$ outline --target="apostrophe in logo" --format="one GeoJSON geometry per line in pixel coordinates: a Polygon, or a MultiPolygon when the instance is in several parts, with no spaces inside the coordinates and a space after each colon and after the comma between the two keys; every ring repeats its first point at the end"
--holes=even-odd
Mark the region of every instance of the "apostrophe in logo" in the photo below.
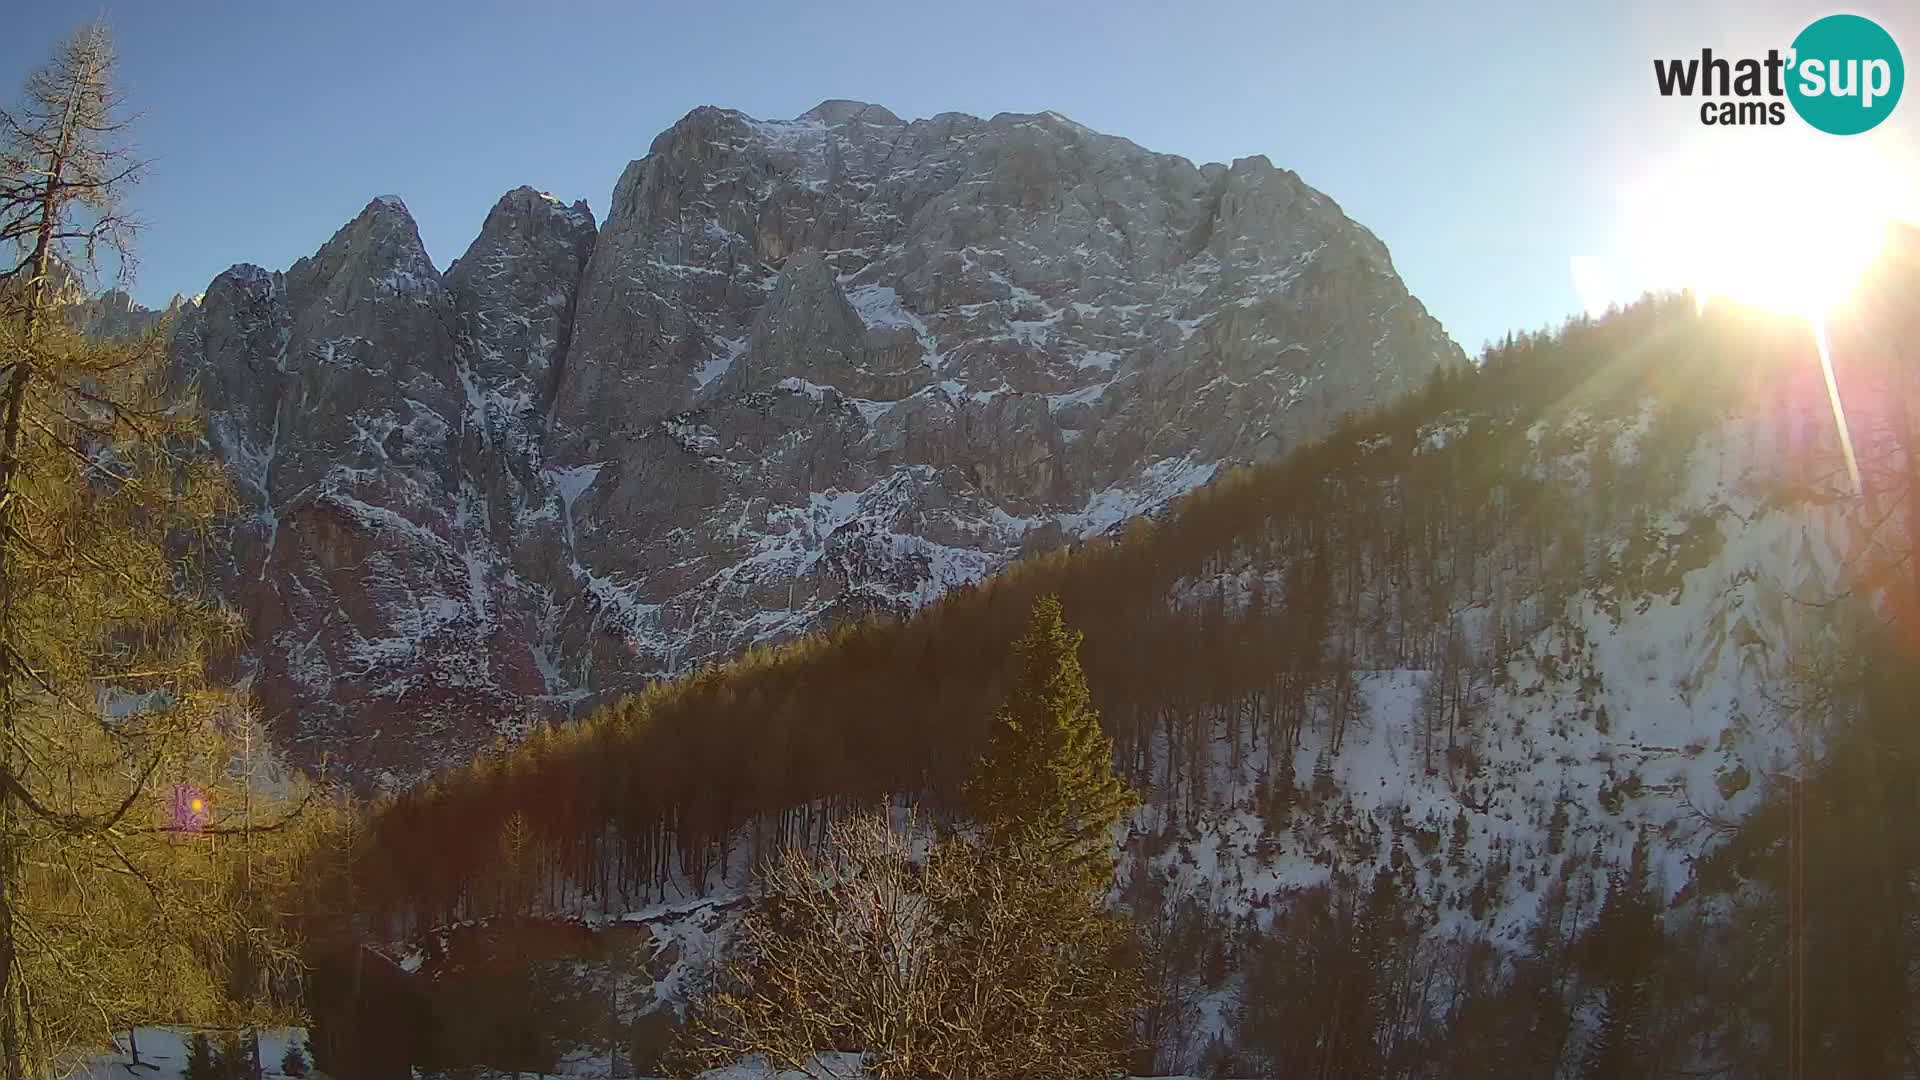
{"type": "Polygon", "coordinates": [[[1711,48],[1703,48],[1698,58],[1654,60],[1657,89],[1662,96],[1704,97],[1698,113],[1702,124],[1712,126],[1779,125],[1786,122],[1784,99],[1802,119],[1820,131],[1844,136],[1872,130],[1894,110],[1904,86],[1904,69],[1900,52],[1891,35],[1872,20],[1856,15],[1842,14],[1821,18],[1802,30],[1788,50],[1769,49],[1764,58],[1729,59],[1715,56],[1711,48]]]}
{"type": "Polygon", "coordinates": [[[1801,118],[1819,130],[1832,134],[1847,135],[1869,131],[1885,119],[1899,101],[1904,83],[1903,61],[1897,45],[1888,33],[1872,20],[1856,15],[1844,14],[1827,16],[1809,25],[1794,40],[1787,64],[1792,71],[1787,88],[1789,100],[1801,118]]]}

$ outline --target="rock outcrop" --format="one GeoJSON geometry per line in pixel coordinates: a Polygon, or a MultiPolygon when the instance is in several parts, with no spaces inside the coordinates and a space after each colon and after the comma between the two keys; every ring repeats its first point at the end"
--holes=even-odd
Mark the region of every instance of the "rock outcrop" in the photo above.
{"type": "Polygon", "coordinates": [[[173,349],[179,375],[199,382],[215,450],[229,464],[249,514],[236,531],[230,588],[252,622],[257,688],[277,729],[299,758],[331,754],[367,782],[406,779],[562,709],[850,614],[908,610],[1029,550],[1092,535],[1162,507],[1231,463],[1266,459],[1324,431],[1339,413],[1380,404],[1464,357],[1396,276],[1385,247],[1323,195],[1261,157],[1199,167],[1047,114],[901,120],[879,106],[830,101],[790,122],[764,122],[714,107],[692,111],[619,178],[606,221],[525,187],[506,194],[444,276],[429,261],[403,204],[384,197],[286,274],[235,266],[182,314],[173,349]]]}

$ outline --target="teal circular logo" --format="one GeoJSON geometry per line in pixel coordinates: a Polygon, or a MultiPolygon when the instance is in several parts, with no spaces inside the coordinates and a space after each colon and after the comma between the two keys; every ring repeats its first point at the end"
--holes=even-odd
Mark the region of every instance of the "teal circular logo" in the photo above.
{"type": "Polygon", "coordinates": [[[1891,113],[1902,93],[1905,72],[1898,46],[1887,32],[1872,20],[1851,13],[1824,17],[1807,26],[1793,41],[1787,94],[1795,111],[1809,124],[1824,132],[1839,135],[1859,134],[1875,127],[1891,113]]]}

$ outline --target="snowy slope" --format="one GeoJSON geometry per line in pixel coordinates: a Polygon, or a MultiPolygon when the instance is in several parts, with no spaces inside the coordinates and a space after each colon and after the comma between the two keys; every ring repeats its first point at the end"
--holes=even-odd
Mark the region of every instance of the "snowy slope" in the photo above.
{"type": "MultiPolygon", "coordinates": [[[[1650,445],[1663,421],[1659,401],[1620,413],[1574,408],[1514,430],[1514,443],[1529,448],[1513,466],[1573,492],[1594,492],[1594,448],[1606,443],[1618,512],[1586,536],[1586,570],[1571,587],[1556,587],[1525,559],[1496,549],[1475,554],[1503,571],[1444,615],[1462,642],[1462,671],[1412,670],[1370,662],[1364,641],[1353,643],[1360,707],[1335,746],[1325,698],[1317,694],[1299,743],[1284,760],[1214,712],[1205,767],[1157,781],[1125,832],[1128,852],[1115,900],[1125,897],[1129,878],[1148,875],[1205,904],[1230,928],[1267,928],[1302,890],[1392,867],[1402,872],[1435,940],[1486,940],[1517,954],[1550,913],[1563,940],[1591,926],[1611,873],[1626,864],[1637,835],[1649,840],[1656,888],[1672,898],[1691,882],[1693,861],[1715,848],[1721,823],[1740,820],[1796,762],[1801,739],[1775,704],[1790,688],[1792,661],[1822,647],[1808,605],[1843,589],[1856,521],[1842,505],[1782,496],[1786,485],[1838,454],[1831,437],[1777,412],[1727,410],[1679,448],[1650,445]],[[1451,755],[1444,732],[1429,752],[1422,717],[1436,678],[1463,678],[1470,712],[1451,755]],[[1260,805],[1260,790],[1289,766],[1303,791],[1290,814],[1278,819],[1260,805]],[[1505,628],[1506,654],[1496,657],[1496,628],[1505,628]]],[[[1168,603],[1185,607],[1216,595],[1244,605],[1256,579],[1280,596],[1286,567],[1250,559],[1180,583],[1168,603]]],[[[1208,1035],[1232,1031],[1237,985],[1232,979],[1201,994],[1197,1028],[1168,1060],[1191,1069],[1208,1035]]],[[[663,939],[684,933],[707,948],[724,939],[724,923],[703,919],[676,930],[672,911],[650,912],[663,939]]],[[[1426,453],[1441,453],[1460,423],[1440,419],[1417,433],[1426,453]]],[[[753,849],[743,835],[719,896],[736,896],[753,849]]],[[[1390,581],[1370,581],[1361,594],[1369,610],[1387,610],[1396,596],[1390,581]]],[[[662,982],[657,1004],[675,1004],[684,976],[662,982]]],[[[716,911],[726,904],[702,899],[691,910],[716,911]]]]}
{"type": "MultiPolygon", "coordinates": [[[[142,1067],[133,1069],[126,1033],[121,1031],[115,1052],[88,1059],[74,1075],[89,1080],[123,1080],[130,1075],[154,1080],[184,1080],[192,1032],[188,1029],[165,1027],[141,1027],[135,1032],[142,1067]]],[[[298,1041],[304,1048],[307,1032],[300,1028],[258,1028],[260,1055],[265,1077],[269,1080],[283,1080],[287,1075],[279,1071],[288,1043],[298,1041]]],[[[222,1032],[208,1032],[210,1041],[217,1050],[222,1032]]],[[[326,1074],[309,1071],[310,1080],[327,1080],[326,1074]]]]}

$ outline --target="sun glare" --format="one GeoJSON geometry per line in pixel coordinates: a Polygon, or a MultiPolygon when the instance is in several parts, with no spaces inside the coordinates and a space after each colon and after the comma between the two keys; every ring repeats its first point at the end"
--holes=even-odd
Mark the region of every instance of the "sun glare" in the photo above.
{"type": "Polygon", "coordinates": [[[1715,140],[1643,172],[1623,190],[1612,257],[1573,256],[1568,264],[1573,284],[1588,312],[1594,316],[1645,291],[1688,290],[1703,308],[1717,300],[1804,318],[1817,353],[1833,417],[1854,490],[1862,488],[1826,332],[1836,313],[1843,311],[1884,245],[1891,222],[1920,220],[1920,159],[1893,159],[1882,142],[1769,132],[1766,139],[1715,140]]]}
{"type": "Polygon", "coordinates": [[[1801,316],[1817,324],[1846,302],[1880,250],[1890,220],[1910,214],[1911,191],[1898,170],[1872,142],[1742,140],[1652,171],[1628,191],[1625,212],[1627,249],[1645,288],[1688,288],[1705,303],[1717,298],[1801,316]]]}

